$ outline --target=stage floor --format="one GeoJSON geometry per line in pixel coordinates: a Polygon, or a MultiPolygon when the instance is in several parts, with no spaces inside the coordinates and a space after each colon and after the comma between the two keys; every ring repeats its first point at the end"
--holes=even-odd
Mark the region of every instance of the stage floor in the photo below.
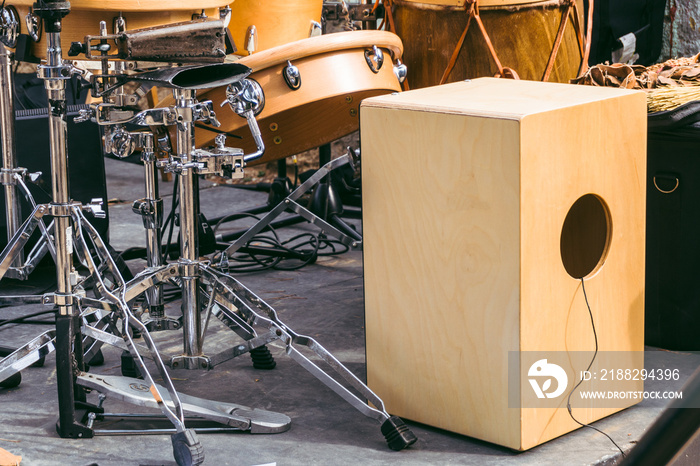
{"type": "MultiPolygon", "coordinates": [[[[528,451],[521,453],[459,435],[406,421],[419,440],[411,447],[398,453],[388,449],[377,422],[364,416],[283,353],[283,347],[277,342],[268,345],[278,364],[274,371],[255,370],[247,356],[236,358],[208,371],[172,371],[173,382],[182,393],[287,414],[292,420],[290,431],[276,434],[199,434],[208,465],[330,465],[351,464],[374,465],[515,465],[616,464],[621,456],[610,440],[590,429],[583,428],[528,451]]],[[[269,271],[235,275],[244,284],[276,309],[282,321],[298,333],[312,336],[360,378],[365,379],[365,359],[362,252],[357,250],[321,258],[315,263],[293,271],[269,271]]],[[[102,436],[77,440],[61,439],[54,428],[58,413],[54,355],[48,355],[44,367],[24,369],[19,387],[0,390],[0,447],[22,457],[22,465],[175,465],[169,435],[102,436]]],[[[110,243],[118,251],[146,244],[140,217],[132,212],[131,201],[143,196],[143,172],[139,165],[106,159],[109,198],[122,200],[109,206],[110,243]]],[[[663,409],[664,402],[646,400],[637,405],[593,424],[611,436],[624,450],[630,450],[663,409]]],[[[204,183],[200,185],[202,210],[209,219],[264,203],[267,194],[204,183]]],[[[21,345],[46,327],[31,325],[5,327],[0,330],[0,345],[21,345]]],[[[665,352],[655,359],[682,369],[681,374],[688,377],[700,363],[699,354],[665,352]]],[[[120,375],[120,349],[104,348],[105,364],[91,369],[93,373],[120,375]]],[[[0,290],[5,295],[29,289],[51,292],[50,285],[37,280],[30,284],[3,280],[0,290]]],[[[163,348],[178,352],[178,332],[163,332],[155,337],[163,348]]],[[[107,398],[104,405],[107,412],[138,412],[138,408],[107,398]]],[[[697,440],[675,464],[697,464],[700,453],[697,440]]],[[[37,311],[36,305],[0,309],[2,319],[37,311]]],[[[231,331],[221,328],[209,342],[213,351],[222,350],[231,331]]],[[[173,182],[161,184],[161,194],[168,212],[173,182]]],[[[315,230],[311,225],[284,228],[283,236],[315,230]]],[[[141,260],[128,262],[134,272],[144,265],[141,260]]],[[[666,388],[677,390],[682,384],[682,378],[666,388]]],[[[429,409],[431,400],[422,400],[429,409]]],[[[408,340],[406,345],[422,343],[408,340]]],[[[360,221],[353,222],[361,230],[360,221]]]]}

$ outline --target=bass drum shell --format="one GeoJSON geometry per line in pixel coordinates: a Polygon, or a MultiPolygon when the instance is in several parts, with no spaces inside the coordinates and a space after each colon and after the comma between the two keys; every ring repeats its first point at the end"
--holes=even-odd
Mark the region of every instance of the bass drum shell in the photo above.
{"type": "MultiPolygon", "coordinates": [[[[522,80],[542,80],[565,8],[558,0],[526,3],[516,0],[492,0],[480,2],[480,16],[502,66],[514,69],[522,80]]],[[[401,37],[405,47],[404,60],[408,68],[408,82],[412,89],[438,85],[459,39],[466,26],[468,16],[459,2],[453,1],[451,5],[444,5],[421,3],[404,0],[394,0],[394,16],[397,34],[401,37]]],[[[472,20],[461,51],[447,82],[453,82],[470,78],[496,76],[498,70],[476,21],[472,20]]],[[[576,77],[581,63],[581,51],[570,16],[553,68],[549,78],[550,82],[567,82],[576,77]]]]}
{"type": "MultiPolygon", "coordinates": [[[[354,31],[329,34],[298,41],[245,57],[236,62],[252,68],[250,77],[261,85],[265,95],[265,106],[257,118],[266,150],[263,157],[251,162],[250,165],[264,163],[300,153],[333,141],[359,129],[359,104],[365,98],[400,91],[400,84],[393,71],[392,59],[399,59],[403,50],[401,40],[394,34],[383,31],[354,31]],[[301,76],[301,87],[297,90],[290,89],[282,75],[288,61],[298,68],[301,76]],[[375,73],[369,68],[364,52],[371,49],[375,45],[384,52],[384,65],[375,73]]],[[[222,126],[218,128],[198,124],[195,133],[195,145],[200,148],[213,145],[215,136],[223,131],[227,134],[226,146],[241,147],[247,153],[255,152],[256,147],[246,121],[227,107],[216,112],[222,126]]],[[[216,107],[226,100],[225,86],[200,93],[198,100],[211,100],[216,107]]]]}
{"type": "MultiPolygon", "coordinates": [[[[227,6],[229,1],[225,0],[175,1],[149,0],[103,0],[99,1],[87,0],[70,0],[71,9],[69,14],[62,19],[61,46],[65,58],[72,42],[83,42],[86,35],[99,35],[100,31],[99,27],[100,21],[106,21],[108,33],[113,33],[115,20],[120,14],[126,19],[126,29],[131,30],[164,25],[192,20],[194,15],[199,15],[203,12],[211,18],[219,18],[219,8],[227,6]]],[[[27,34],[25,19],[35,1],[31,0],[13,0],[7,4],[16,7],[20,21],[20,33],[27,34]]],[[[46,34],[42,32],[38,42],[31,41],[30,51],[31,55],[38,59],[46,59],[46,34]]]]}
{"type": "Polygon", "coordinates": [[[265,50],[298,40],[309,38],[312,22],[321,23],[323,0],[237,0],[230,5],[232,11],[231,20],[228,27],[231,33],[239,55],[247,55],[245,47],[245,39],[249,26],[255,26],[257,33],[257,52],[265,50]]]}

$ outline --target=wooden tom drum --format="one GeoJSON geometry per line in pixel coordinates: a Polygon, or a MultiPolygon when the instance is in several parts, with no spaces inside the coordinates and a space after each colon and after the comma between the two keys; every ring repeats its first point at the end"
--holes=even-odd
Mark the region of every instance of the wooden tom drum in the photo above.
{"type": "MultiPolygon", "coordinates": [[[[564,15],[567,10],[566,2],[555,0],[479,0],[478,12],[498,58],[503,67],[513,69],[522,80],[542,80],[564,15]]],[[[397,34],[401,37],[405,47],[404,60],[408,68],[408,82],[412,88],[426,87],[439,84],[467,23],[469,2],[465,0],[393,0],[393,12],[397,34]]],[[[473,18],[456,62],[446,82],[450,82],[479,77],[495,76],[499,71],[477,23],[473,18]]],[[[582,59],[583,43],[580,46],[571,16],[569,16],[548,81],[567,82],[577,76],[582,59]]],[[[582,10],[578,18],[579,24],[583,25],[582,10]]]]}
{"type": "Polygon", "coordinates": [[[230,5],[232,13],[229,29],[231,33],[239,55],[248,55],[249,30],[253,27],[255,28],[255,43],[252,47],[254,52],[265,50],[298,40],[309,38],[313,23],[320,24],[322,11],[323,0],[237,0],[230,5]]]}
{"type": "MultiPolygon", "coordinates": [[[[126,29],[137,29],[193,20],[194,16],[203,14],[213,18],[219,18],[219,8],[227,6],[231,0],[176,0],[172,1],[152,0],[70,0],[71,12],[63,19],[61,37],[61,45],[65,56],[72,42],[83,41],[86,35],[96,35],[100,34],[99,25],[100,21],[106,21],[109,34],[114,32],[114,21],[121,14],[126,20],[126,29]]],[[[36,0],[12,0],[7,2],[16,8],[20,17],[20,34],[29,34],[26,18],[36,0]]],[[[35,57],[41,59],[46,58],[46,41],[43,31],[39,30],[40,37],[37,42],[32,41],[31,54],[35,57]]]]}
{"type": "MultiPolygon", "coordinates": [[[[401,40],[395,34],[383,31],[354,31],[329,34],[297,41],[248,56],[237,61],[251,68],[252,72],[249,78],[256,80],[262,87],[265,94],[265,106],[257,118],[266,148],[264,156],[253,163],[258,164],[294,155],[340,138],[359,128],[359,104],[365,98],[400,91],[400,84],[393,70],[393,61],[399,59],[403,51],[401,40]],[[297,67],[301,78],[301,86],[295,90],[286,82],[282,72],[289,63],[297,67]],[[384,60],[380,68],[374,63],[375,73],[369,63],[375,52],[374,45],[383,52],[384,60]]],[[[216,115],[222,126],[217,128],[198,125],[195,134],[195,147],[213,146],[214,139],[222,130],[228,134],[226,146],[241,147],[248,153],[255,151],[255,145],[246,121],[228,108],[222,108],[216,115]]],[[[201,93],[197,100],[212,100],[215,106],[226,100],[225,87],[201,93]]]]}

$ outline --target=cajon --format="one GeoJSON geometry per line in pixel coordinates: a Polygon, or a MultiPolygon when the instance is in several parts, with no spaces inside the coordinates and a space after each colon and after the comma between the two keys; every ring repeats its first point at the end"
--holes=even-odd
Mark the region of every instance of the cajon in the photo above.
{"type": "MultiPolygon", "coordinates": [[[[484,78],[368,99],[361,104],[361,130],[367,371],[368,385],[385,401],[388,411],[401,417],[522,451],[580,427],[566,412],[567,394],[592,357],[595,345],[590,315],[583,294],[584,286],[596,329],[602,365],[608,352],[617,352],[629,369],[642,369],[644,295],[646,124],[645,94],[637,91],[525,81],[484,78]],[[524,359],[533,352],[555,352],[586,357],[572,358],[567,391],[544,408],[520,404],[533,389],[525,376],[530,363],[524,359]],[[513,375],[509,357],[520,372],[513,375]]],[[[587,424],[642,400],[618,400],[613,407],[596,401],[572,410],[578,420],[587,424]]],[[[579,388],[610,390],[613,386],[592,379],[579,388]]],[[[642,381],[632,383],[634,390],[642,390],[642,381]]]]}

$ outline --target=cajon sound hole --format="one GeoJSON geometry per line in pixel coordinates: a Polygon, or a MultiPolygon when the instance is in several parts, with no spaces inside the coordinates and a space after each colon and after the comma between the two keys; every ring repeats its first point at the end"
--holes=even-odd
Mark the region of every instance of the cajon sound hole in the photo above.
{"type": "Polygon", "coordinates": [[[579,279],[587,277],[597,271],[604,263],[610,244],[612,225],[609,209],[604,200],[595,194],[586,194],[578,199],[571,207],[564,221],[561,234],[560,249],[563,264],[568,274],[574,278],[579,279]]]}

